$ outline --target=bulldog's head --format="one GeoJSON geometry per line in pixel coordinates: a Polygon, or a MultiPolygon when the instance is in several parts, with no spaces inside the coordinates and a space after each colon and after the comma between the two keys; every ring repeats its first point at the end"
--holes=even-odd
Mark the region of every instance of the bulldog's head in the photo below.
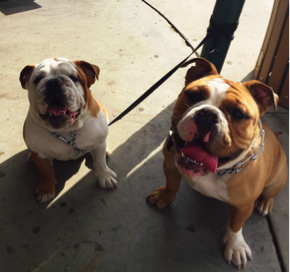
{"type": "Polygon", "coordinates": [[[23,88],[28,90],[28,94],[30,105],[30,112],[37,123],[48,129],[61,129],[69,127],[79,122],[87,113],[88,105],[92,96],[89,88],[99,76],[100,69],[96,66],[83,61],[73,61],[63,58],[53,58],[42,61],[40,64],[27,66],[20,72],[20,81],[23,88]]]}
{"type": "Polygon", "coordinates": [[[258,140],[260,129],[258,123],[259,119],[273,103],[276,110],[278,100],[278,96],[267,86],[257,81],[252,81],[244,83],[236,83],[226,80],[218,74],[216,69],[213,64],[202,58],[196,58],[185,63],[182,67],[192,64],[185,77],[185,86],[179,95],[173,111],[172,120],[173,127],[177,133],[175,138],[175,144],[177,152],[175,160],[177,166],[182,174],[193,178],[199,176],[205,175],[211,172],[215,173],[216,169],[221,169],[231,167],[245,156],[255,141],[260,141],[258,140]]]}

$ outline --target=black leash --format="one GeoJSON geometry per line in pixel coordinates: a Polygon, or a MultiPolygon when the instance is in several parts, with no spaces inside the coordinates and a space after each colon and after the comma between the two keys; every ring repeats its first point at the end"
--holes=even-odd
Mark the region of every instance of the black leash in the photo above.
{"type": "MultiPolygon", "coordinates": [[[[112,121],[109,124],[109,126],[113,124],[124,117],[128,113],[132,110],[150,95],[154,91],[169,78],[172,74],[176,72],[181,65],[186,62],[187,59],[194,53],[207,41],[211,38],[214,38],[211,44],[209,54],[213,53],[219,37],[223,37],[230,40],[234,39],[233,33],[237,28],[238,22],[233,23],[229,24],[219,25],[216,24],[211,17],[210,22],[210,28],[207,29],[207,34],[203,40],[199,44],[183,61],[178,64],[164,76],[151,87],[142,95],[126,109],[112,121]]],[[[170,22],[167,18],[166,20],[170,22]]],[[[183,37],[187,41],[187,40],[183,37]]]]}
{"type": "Polygon", "coordinates": [[[154,91],[170,77],[195,51],[199,49],[199,47],[203,45],[211,36],[210,37],[206,36],[194,51],[191,52],[188,57],[187,57],[181,62],[177,65],[164,76],[151,87],[142,95],[126,109],[111,122],[110,121],[109,126],[113,124],[124,117],[124,116],[132,110],[144,100],[154,91]]]}

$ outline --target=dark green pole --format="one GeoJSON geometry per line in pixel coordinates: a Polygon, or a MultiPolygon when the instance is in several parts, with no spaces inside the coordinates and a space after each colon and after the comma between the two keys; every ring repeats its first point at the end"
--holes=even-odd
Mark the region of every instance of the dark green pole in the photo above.
{"type": "MultiPolygon", "coordinates": [[[[233,23],[238,21],[244,5],[245,0],[217,0],[213,11],[212,18],[215,23],[219,25],[228,24],[233,23]]],[[[217,69],[219,73],[222,69],[231,41],[223,37],[219,37],[218,39],[217,45],[214,52],[210,54],[208,54],[211,43],[213,38],[209,39],[204,45],[202,49],[201,56],[214,64],[217,69]]],[[[208,27],[211,29],[211,26],[208,27]]]]}

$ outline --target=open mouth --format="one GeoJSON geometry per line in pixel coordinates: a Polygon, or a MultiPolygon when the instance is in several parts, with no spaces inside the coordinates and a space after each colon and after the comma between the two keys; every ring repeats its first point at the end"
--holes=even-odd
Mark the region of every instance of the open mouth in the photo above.
{"type": "Polygon", "coordinates": [[[192,177],[203,176],[209,174],[210,172],[215,173],[216,169],[224,165],[228,162],[237,157],[235,156],[228,157],[224,158],[221,158],[217,156],[210,153],[206,148],[205,143],[209,141],[209,133],[203,138],[197,138],[190,142],[186,142],[179,137],[177,133],[174,133],[174,140],[176,148],[177,154],[175,158],[176,163],[179,168],[184,174],[192,177]]]}
{"type": "Polygon", "coordinates": [[[74,112],[70,112],[66,107],[57,101],[53,101],[46,110],[47,113],[43,115],[40,115],[43,120],[48,119],[46,118],[53,119],[75,119],[79,116],[80,112],[80,109],[74,112]]]}

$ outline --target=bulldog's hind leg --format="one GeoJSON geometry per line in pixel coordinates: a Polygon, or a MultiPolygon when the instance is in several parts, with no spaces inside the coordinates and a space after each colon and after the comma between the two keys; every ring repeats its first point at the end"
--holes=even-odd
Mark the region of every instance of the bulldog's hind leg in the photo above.
{"type": "Polygon", "coordinates": [[[265,216],[272,211],[274,201],[274,197],[276,197],[282,189],[287,181],[287,177],[288,173],[287,168],[285,168],[280,172],[278,177],[276,177],[275,182],[264,188],[260,197],[256,200],[255,205],[256,210],[263,216],[265,216]]]}
{"type": "Polygon", "coordinates": [[[91,150],[92,159],[93,157],[94,172],[97,179],[100,187],[105,189],[110,188],[108,189],[113,189],[118,186],[117,185],[117,176],[115,172],[114,172],[107,166],[106,161],[107,151],[106,147],[106,143],[98,145],[95,149],[91,150]]]}
{"type": "Polygon", "coordinates": [[[36,200],[41,202],[39,203],[41,203],[49,201],[55,196],[55,184],[57,183],[54,174],[54,172],[52,164],[52,160],[40,158],[37,153],[31,151],[31,157],[33,161],[37,166],[40,172],[41,178],[34,191],[36,195],[36,200]]]}
{"type": "Polygon", "coordinates": [[[274,200],[274,198],[266,198],[261,194],[259,198],[256,200],[255,205],[255,209],[263,216],[265,216],[272,211],[274,200]]]}

